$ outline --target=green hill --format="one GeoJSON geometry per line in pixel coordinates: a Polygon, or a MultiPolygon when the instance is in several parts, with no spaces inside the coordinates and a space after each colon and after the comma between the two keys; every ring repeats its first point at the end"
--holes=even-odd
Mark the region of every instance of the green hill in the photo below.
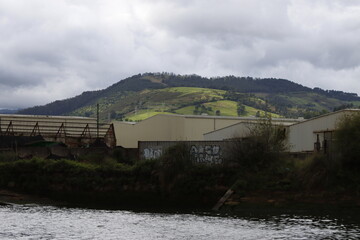
{"type": "MultiPolygon", "coordinates": [[[[192,114],[232,116],[253,116],[257,114],[264,114],[264,109],[254,107],[250,106],[256,104],[264,108],[266,102],[256,97],[251,97],[250,105],[244,105],[244,111],[238,114],[238,109],[239,103],[235,101],[227,99],[227,91],[215,89],[187,87],[172,87],[174,88],[155,89],[151,90],[147,89],[142,91],[124,95],[117,100],[106,98],[100,98],[98,102],[100,109],[100,115],[102,119],[110,118],[113,119],[125,119],[131,121],[137,121],[142,120],[160,113],[175,114],[181,114],[192,115],[192,114]]],[[[95,116],[96,110],[96,104],[92,104],[69,113],[72,115],[83,116],[95,116]]],[[[272,114],[275,116],[280,116],[275,113],[272,114]]]]}
{"type": "Polygon", "coordinates": [[[228,76],[229,77],[206,78],[195,75],[187,75],[183,76],[166,73],[148,73],[139,74],[123,80],[103,90],[87,92],[75,97],[50,103],[43,106],[38,106],[22,110],[18,112],[22,114],[61,115],[96,116],[96,104],[100,105],[100,116],[102,120],[115,119],[141,120],[159,113],[194,114],[201,114],[231,116],[243,116],[258,115],[264,112],[271,112],[274,116],[295,117],[303,116],[308,118],[323,113],[346,107],[356,107],[360,105],[360,99],[356,94],[330,90],[324,90],[317,88],[313,89],[282,79],[259,79],[228,76]]]}

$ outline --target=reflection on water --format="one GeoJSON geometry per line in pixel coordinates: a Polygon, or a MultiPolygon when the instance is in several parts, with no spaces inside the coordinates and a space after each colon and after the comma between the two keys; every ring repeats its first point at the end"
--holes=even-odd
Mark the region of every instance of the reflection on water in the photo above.
{"type": "Polygon", "coordinates": [[[202,214],[145,213],[117,210],[103,210],[68,208],[32,205],[14,205],[10,206],[0,206],[0,239],[207,239],[315,239],[360,239],[360,233],[359,222],[348,220],[345,215],[342,219],[327,215],[317,216],[289,214],[258,216],[251,214],[247,216],[218,216],[202,214]]]}

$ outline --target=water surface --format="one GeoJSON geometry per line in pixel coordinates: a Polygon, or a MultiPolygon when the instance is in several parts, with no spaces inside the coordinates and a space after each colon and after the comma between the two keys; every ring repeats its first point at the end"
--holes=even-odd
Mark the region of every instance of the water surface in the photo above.
{"type": "Polygon", "coordinates": [[[261,214],[249,210],[237,216],[212,215],[205,213],[188,213],[184,214],[178,213],[158,213],[138,212],[119,210],[103,210],[31,205],[13,205],[9,206],[0,206],[0,239],[134,239],[223,239],[347,239],[360,239],[359,223],[347,214],[332,216],[328,214],[313,215],[305,212],[280,214],[271,213],[261,214]]]}

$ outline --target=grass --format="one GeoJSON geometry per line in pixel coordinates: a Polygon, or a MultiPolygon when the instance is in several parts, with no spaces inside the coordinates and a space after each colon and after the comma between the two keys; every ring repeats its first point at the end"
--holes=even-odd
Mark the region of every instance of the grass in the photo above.
{"type": "MultiPolygon", "coordinates": [[[[254,108],[249,106],[245,106],[245,109],[247,113],[246,117],[247,116],[255,116],[258,111],[259,111],[261,116],[264,116],[265,115],[265,111],[254,108]]],[[[281,118],[282,116],[278,114],[274,113],[271,113],[271,116],[275,118],[281,118]]]]}
{"type": "MultiPolygon", "coordinates": [[[[237,116],[237,103],[233,101],[226,100],[222,100],[220,101],[210,102],[202,104],[203,105],[208,108],[211,107],[212,111],[207,111],[205,112],[209,115],[216,115],[216,111],[219,110],[222,116],[237,116]]],[[[196,105],[191,105],[193,106],[189,106],[176,110],[176,113],[181,114],[187,115],[191,115],[194,114],[195,106],[196,105]]]]}
{"type": "Polygon", "coordinates": [[[172,114],[168,112],[163,112],[147,110],[142,110],[135,114],[125,117],[131,121],[140,121],[151,117],[160,114],[172,114]]]}
{"type": "MultiPolygon", "coordinates": [[[[209,115],[215,115],[216,111],[216,110],[220,110],[221,116],[238,116],[237,113],[237,103],[233,101],[227,100],[222,100],[220,101],[204,103],[203,105],[206,107],[211,107],[213,111],[207,111],[208,116],[209,115]]],[[[190,106],[189,106],[176,110],[176,113],[181,114],[187,115],[191,115],[194,113],[195,107],[194,105],[190,106]]],[[[247,113],[245,116],[255,116],[258,111],[259,111],[262,116],[265,115],[265,111],[254,108],[249,106],[245,106],[245,109],[247,113]]],[[[282,116],[279,115],[274,113],[271,113],[272,117],[278,118],[282,116]]]]}
{"type": "Polygon", "coordinates": [[[222,95],[223,95],[227,92],[223,90],[213,89],[204,88],[186,87],[175,87],[173,88],[168,88],[160,90],[158,91],[165,92],[173,92],[180,93],[179,97],[188,96],[186,95],[193,94],[199,94],[210,97],[219,98],[223,98],[222,95]]]}
{"type": "Polygon", "coordinates": [[[188,106],[183,108],[181,108],[175,111],[177,114],[188,115],[193,115],[195,108],[195,107],[193,104],[192,106],[188,106]]]}
{"type": "Polygon", "coordinates": [[[233,101],[226,100],[222,100],[222,101],[211,102],[203,104],[207,107],[211,107],[212,108],[214,113],[217,111],[215,110],[220,110],[221,115],[224,116],[237,116],[237,103],[233,101]]]}

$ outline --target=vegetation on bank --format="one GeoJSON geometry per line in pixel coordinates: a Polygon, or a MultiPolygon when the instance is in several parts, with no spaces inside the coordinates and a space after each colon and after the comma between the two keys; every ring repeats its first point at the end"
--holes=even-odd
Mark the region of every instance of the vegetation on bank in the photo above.
{"type": "MultiPolygon", "coordinates": [[[[153,206],[165,204],[175,204],[181,206],[203,205],[205,207],[210,207],[222,195],[224,190],[235,181],[233,169],[221,167],[214,168],[210,166],[194,165],[179,156],[172,158],[167,155],[160,159],[133,162],[129,161],[125,162],[116,153],[111,156],[86,156],[77,161],[64,159],[57,160],[36,158],[28,159],[19,159],[9,158],[9,153],[5,158],[1,158],[0,167],[0,187],[28,193],[32,193],[69,201],[81,201],[85,203],[91,199],[98,202],[106,201],[111,204],[122,203],[129,204],[137,202],[139,206],[148,204],[153,206]]],[[[180,147],[168,150],[170,155],[174,151],[179,152],[180,147]]]]}

